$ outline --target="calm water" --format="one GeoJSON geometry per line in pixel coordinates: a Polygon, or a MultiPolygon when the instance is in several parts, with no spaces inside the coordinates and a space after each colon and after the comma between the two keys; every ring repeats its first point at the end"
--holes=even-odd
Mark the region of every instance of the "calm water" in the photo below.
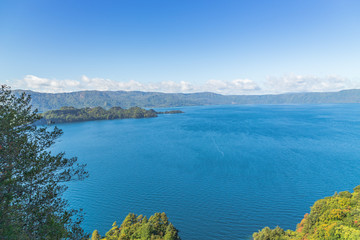
{"type": "Polygon", "coordinates": [[[351,190],[360,183],[360,105],[348,104],[347,105],[243,106],[221,106],[189,107],[179,108],[186,113],[175,115],[162,115],[153,119],[99,121],[59,125],[65,132],[55,146],[55,151],[64,150],[68,156],[78,156],[80,162],[87,163],[90,177],[84,181],[71,184],[66,196],[75,208],[83,208],[87,214],[83,227],[88,231],[99,230],[101,234],[105,234],[115,220],[122,221],[129,212],[148,215],[158,212],[166,212],[169,218],[180,231],[183,240],[218,239],[249,239],[253,232],[265,226],[295,229],[296,225],[316,199],[331,195],[336,191],[351,190]]]}

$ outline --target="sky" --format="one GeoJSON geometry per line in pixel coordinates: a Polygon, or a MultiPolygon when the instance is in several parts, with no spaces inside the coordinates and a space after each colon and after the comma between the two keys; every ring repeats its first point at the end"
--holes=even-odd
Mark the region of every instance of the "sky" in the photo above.
{"type": "Polygon", "coordinates": [[[172,92],[200,92],[207,91],[225,94],[259,94],[293,92],[312,92],[336,91],[360,87],[360,1],[354,0],[170,0],[0,0],[0,83],[9,85],[14,89],[27,89],[44,92],[64,92],[84,90],[130,90],[172,92]]]}

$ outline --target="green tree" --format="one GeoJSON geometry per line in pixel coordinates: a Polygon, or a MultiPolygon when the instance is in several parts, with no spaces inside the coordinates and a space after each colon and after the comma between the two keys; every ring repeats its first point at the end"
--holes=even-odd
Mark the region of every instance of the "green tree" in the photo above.
{"type": "Polygon", "coordinates": [[[167,227],[166,232],[164,238],[164,240],[176,240],[181,239],[178,236],[178,230],[171,224],[170,223],[167,227]]]}
{"type": "Polygon", "coordinates": [[[274,229],[270,229],[269,227],[265,227],[263,230],[253,234],[253,236],[254,240],[284,240],[289,239],[284,230],[279,227],[277,227],[274,229]]]}
{"type": "Polygon", "coordinates": [[[105,235],[107,240],[118,240],[120,236],[120,230],[118,226],[116,221],[115,221],[112,226],[112,227],[105,235]]]}
{"type": "Polygon", "coordinates": [[[124,236],[128,236],[125,238],[126,237],[122,237],[122,239],[130,239],[130,238],[134,233],[137,230],[138,224],[137,225],[138,221],[136,215],[133,213],[129,213],[124,220],[121,225],[121,235],[124,236]]]}
{"type": "Polygon", "coordinates": [[[100,234],[99,234],[98,230],[94,230],[91,237],[91,240],[100,240],[101,238],[100,234]]]}
{"type": "Polygon", "coordinates": [[[303,219],[297,226],[296,231],[287,230],[285,231],[278,227],[271,229],[267,227],[258,232],[253,234],[253,240],[293,240],[316,239],[333,240],[337,239],[342,240],[351,240],[360,239],[360,202],[359,198],[360,190],[360,186],[354,187],[354,194],[347,191],[336,193],[330,197],[326,197],[315,202],[311,209],[310,214],[305,214],[303,219]]]}
{"type": "Polygon", "coordinates": [[[152,226],[148,223],[144,223],[138,231],[139,231],[139,236],[141,240],[146,240],[151,238],[152,232],[153,231],[152,226]]]}
{"type": "Polygon", "coordinates": [[[82,180],[88,176],[84,165],[77,164],[77,158],[65,158],[63,152],[53,155],[48,149],[63,132],[56,127],[49,131],[46,127],[38,127],[33,124],[40,119],[37,110],[32,110],[30,103],[31,97],[23,93],[18,97],[12,94],[9,87],[2,85],[0,89],[0,239],[81,239],[86,237],[80,225],[83,219],[82,211],[70,209],[67,201],[63,199],[62,195],[67,188],[63,183],[75,180],[82,180]]]}
{"type": "Polygon", "coordinates": [[[127,215],[122,224],[119,228],[115,222],[110,230],[106,233],[105,240],[157,240],[180,240],[180,237],[178,235],[178,230],[169,222],[168,218],[165,213],[156,213],[152,216],[148,220],[146,216],[140,215],[138,216],[133,213],[127,215]]]}

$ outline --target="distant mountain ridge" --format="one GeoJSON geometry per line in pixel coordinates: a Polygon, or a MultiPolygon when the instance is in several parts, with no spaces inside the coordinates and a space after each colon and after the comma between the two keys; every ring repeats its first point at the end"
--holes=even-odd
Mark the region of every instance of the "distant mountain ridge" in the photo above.
{"type": "Polygon", "coordinates": [[[129,91],[84,91],[65,93],[43,93],[26,90],[13,90],[17,95],[24,91],[32,96],[32,105],[40,111],[44,111],[58,109],[64,106],[73,106],[77,108],[90,107],[94,107],[99,106],[108,109],[117,106],[127,108],[136,106],[146,108],[175,107],[185,106],[208,105],[248,104],[319,104],[342,103],[360,103],[360,89],[352,89],[350,90],[344,90],[337,92],[317,92],[295,93],[289,93],[273,95],[223,95],[209,92],[195,93],[169,93],[151,92],[129,91]]]}

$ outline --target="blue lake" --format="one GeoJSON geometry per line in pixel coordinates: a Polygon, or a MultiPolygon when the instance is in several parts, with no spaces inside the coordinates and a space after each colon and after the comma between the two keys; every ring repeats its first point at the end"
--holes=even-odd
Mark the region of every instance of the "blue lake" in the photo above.
{"type": "Polygon", "coordinates": [[[250,239],[252,233],[266,226],[274,227],[278,225],[286,229],[295,229],[297,224],[317,199],[332,195],[337,191],[351,190],[360,183],[360,104],[344,104],[342,105],[266,105],[182,107],[184,114],[161,115],[157,118],[98,121],[58,125],[65,132],[55,145],[52,151],[65,151],[68,157],[77,156],[82,164],[86,162],[90,177],[84,181],[71,183],[65,196],[74,208],[83,208],[86,214],[84,229],[90,232],[97,228],[103,236],[115,220],[120,224],[128,213],[151,215],[156,212],[166,212],[184,240],[214,239],[250,239]]]}

